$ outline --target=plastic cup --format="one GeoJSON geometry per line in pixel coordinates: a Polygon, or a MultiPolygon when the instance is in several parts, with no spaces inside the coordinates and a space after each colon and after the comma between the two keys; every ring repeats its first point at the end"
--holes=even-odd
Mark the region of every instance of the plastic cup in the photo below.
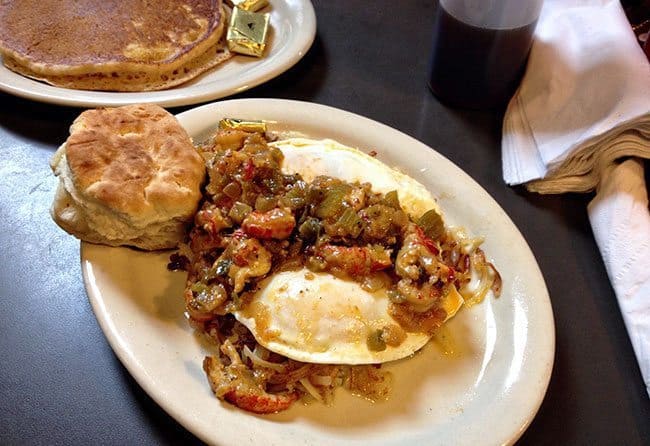
{"type": "Polygon", "coordinates": [[[440,0],[436,13],[428,82],[430,89],[443,103],[464,108],[495,108],[505,105],[516,89],[522,77],[532,43],[533,35],[543,0],[440,0]]]}

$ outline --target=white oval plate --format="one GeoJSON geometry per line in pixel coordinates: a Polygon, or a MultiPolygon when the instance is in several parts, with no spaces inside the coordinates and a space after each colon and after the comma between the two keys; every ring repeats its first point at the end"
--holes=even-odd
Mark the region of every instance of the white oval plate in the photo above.
{"type": "Polygon", "coordinates": [[[97,319],[120,360],[153,399],[189,430],[208,443],[223,445],[348,444],[363,441],[363,445],[443,445],[506,444],[514,442],[530,423],[543,399],[550,377],[554,355],[554,324],[550,301],[539,267],[521,234],[497,203],[469,176],[431,148],[394,129],[355,114],[316,104],[282,100],[252,99],[217,102],[179,114],[178,119],[195,139],[203,138],[223,116],[272,121],[271,130],[296,130],[315,138],[329,137],[366,151],[375,150],[378,158],[412,175],[435,194],[450,224],[465,226],[471,234],[486,236],[484,248],[503,276],[503,295],[462,311],[448,324],[447,335],[455,352],[446,354],[433,342],[412,358],[384,366],[395,374],[392,396],[387,402],[373,404],[339,390],[332,406],[295,404],[288,412],[267,416],[253,416],[214,398],[200,365],[208,347],[201,344],[183,317],[184,273],[166,271],[169,253],[147,253],[124,248],[113,248],[82,243],[81,255],[85,284],[97,319]]]}
{"type": "Polygon", "coordinates": [[[294,65],[306,54],[314,39],[316,31],[316,16],[310,0],[269,0],[269,5],[260,12],[270,12],[270,28],[267,52],[263,58],[259,58],[238,55],[189,82],[167,90],[147,92],[105,92],[69,89],[57,87],[22,76],[9,70],[0,62],[0,90],[18,96],[33,100],[62,105],[82,107],[115,106],[137,103],[154,103],[162,106],[171,107],[205,102],[241,92],[274,78],[294,65]]]}

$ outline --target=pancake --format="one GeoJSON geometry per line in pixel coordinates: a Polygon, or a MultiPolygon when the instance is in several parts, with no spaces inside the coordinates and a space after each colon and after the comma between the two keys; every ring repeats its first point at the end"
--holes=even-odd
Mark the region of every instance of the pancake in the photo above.
{"type": "Polygon", "coordinates": [[[0,49],[7,67],[21,74],[59,86],[95,90],[137,91],[167,88],[187,81],[231,56],[222,39],[227,19],[221,0],[202,1],[198,0],[159,0],[152,7],[139,0],[108,1],[96,0],[26,0],[6,3],[0,9],[0,49]]]}
{"type": "Polygon", "coordinates": [[[4,62],[5,66],[11,70],[30,78],[48,83],[55,86],[66,88],[86,90],[121,91],[126,92],[149,91],[167,89],[185,83],[217,65],[231,58],[232,54],[227,47],[225,40],[221,39],[218,44],[210,48],[202,54],[177,68],[157,72],[135,71],[114,71],[109,73],[99,72],[76,75],[44,75],[36,73],[25,67],[18,64],[14,59],[5,57],[4,62]]]}

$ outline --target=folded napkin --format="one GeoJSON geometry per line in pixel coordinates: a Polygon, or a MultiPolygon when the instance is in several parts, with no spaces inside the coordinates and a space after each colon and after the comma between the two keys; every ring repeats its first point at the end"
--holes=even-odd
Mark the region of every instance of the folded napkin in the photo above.
{"type": "Polygon", "coordinates": [[[538,23],[526,73],[519,88],[510,102],[504,118],[502,146],[504,180],[509,184],[526,184],[527,189],[543,193],[580,192],[598,190],[588,209],[590,221],[650,396],[650,214],[641,158],[650,158],[650,64],[637,42],[618,0],[546,0],[538,23]]]}
{"type": "Polygon", "coordinates": [[[618,0],[545,0],[537,26],[526,73],[518,90],[510,102],[504,119],[502,145],[504,180],[509,184],[526,183],[528,189],[542,193],[594,190],[603,172],[614,160],[627,156],[650,158],[650,64],[640,47],[618,0]]]}
{"type": "Polygon", "coordinates": [[[587,207],[595,238],[600,250],[611,282],[617,296],[622,315],[642,372],[647,390],[650,396],[650,213],[648,207],[648,195],[646,191],[642,163],[638,160],[630,159],[617,166],[610,166],[603,174],[596,196],[587,207]]]}

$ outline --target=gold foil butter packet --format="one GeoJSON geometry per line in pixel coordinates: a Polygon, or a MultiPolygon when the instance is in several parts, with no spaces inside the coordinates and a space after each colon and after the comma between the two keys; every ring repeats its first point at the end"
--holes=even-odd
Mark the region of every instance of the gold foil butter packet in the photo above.
{"type": "Polygon", "coordinates": [[[226,1],[234,8],[237,7],[246,11],[255,12],[260,10],[268,5],[268,0],[230,0],[226,1]]]}
{"type": "Polygon", "coordinates": [[[230,22],[226,37],[229,50],[241,54],[259,57],[263,55],[265,49],[270,17],[270,13],[261,13],[251,12],[235,7],[232,11],[230,22]]]}
{"type": "Polygon", "coordinates": [[[219,121],[219,128],[224,129],[241,130],[247,132],[254,132],[265,133],[267,130],[266,122],[258,120],[246,120],[231,118],[225,118],[219,121]]]}

